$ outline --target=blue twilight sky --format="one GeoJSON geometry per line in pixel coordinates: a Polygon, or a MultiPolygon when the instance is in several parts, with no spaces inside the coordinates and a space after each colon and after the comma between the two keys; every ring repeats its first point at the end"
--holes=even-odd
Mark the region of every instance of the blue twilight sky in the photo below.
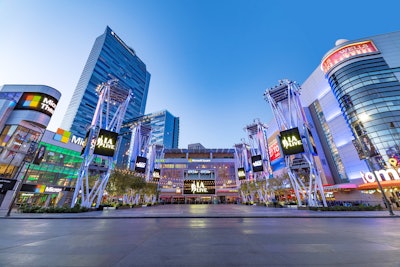
{"type": "Polygon", "coordinates": [[[208,148],[230,148],[247,136],[243,128],[257,118],[266,123],[272,119],[272,114],[267,102],[263,98],[264,90],[277,84],[279,79],[289,78],[302,84],[318,65],[323,55],[334,46],[335,40],[343,38],[350,40],[400,30],[400,1],[394,0],[369,1],[345,0],[328,1],[320,0],[164,0],[85,0],[0,0],[0,84],[42,84],[52,86],[63,94],[48,129],[56,130],[60,124],[96,37],[102,34],[107,24],[134,50],[146,65],[152,76],[150,84],[146,113],[167,109],[175,116],[180,117],[180,133],[179,148],[186,148],[189,143],[201,143],[208,148]]]}

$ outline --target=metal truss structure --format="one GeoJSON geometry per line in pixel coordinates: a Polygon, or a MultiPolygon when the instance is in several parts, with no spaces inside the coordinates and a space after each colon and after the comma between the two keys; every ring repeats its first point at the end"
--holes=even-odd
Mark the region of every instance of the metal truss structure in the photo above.
{"type": "Polygon", "coordinates": [[[256,172],[253,171],[253,179],[258,180],[268,179],[270,175],[271,171],[269,159],[268,145],[267,136],[267,131],[268,127],[257,119],[251,124],[246,126],[245,130],[247,131],[252,156],[260,155],[262,162],[262,171],[256,172]]]}
{"type": "Polygon", "coordinates": [[[72,207],[76,204],[79,197],[80,197],[82,207],[91,207],[95,204],[96,208],[100,205],[106,185],[107,185],[110,174],[114,166],[115,157],[118,153],[119,145],[121,136],[119,136],[115,143],[114,151],[113,156],[106,156],[94,153],[96,145],[106,140],[100,140],[99,135],[101,129],[119,134],[123,119],[132,96],[132,91],[119,85],[117,79],[112,79],[99,85],[96,90],[99,97],[96,109],[89,129],[85,141],[83,153],[83,161],[81,166],[79,172],[71,206],[72,207]]]}
{"type": "MultiPolygon", "coordinates": [[[[129,152],[129,156],[128,160],[129,164],[128,169],[131,170],[135,170],[135,164],[138,156],[142,157],[147,159],[149,151],[151,138],[151,127],[144,125],[140,122],[135,124],[131,127],[131,138],[129,152]]],[[[149,178],[149,173],[150,169],[147,161],[145,171],[147,181],[149,178]]]]}
{"type": "Polygon", "coordinates": [[[319,172],[316,168],[315,160],[313,155],[315,151],[307,120],[299,98],[300,94],[300,86],[295,82],[288,80],[280,80],[278,85],[265,91],[264,98],[270,105],[275,117],[280,132],[298,127],[304,151],[303,153],[285,155],[285,162],[290,180],[298,201],[298,205],[302,205],[302,198],[310,206],[318,206],[321,199],[324,206],[327,206],[321,178],[319,172]]]}
{"type": "Polygon", "coordinates": [[[248,180],[249,178],[249,173],[251,169],[251,158],[250,149],[248,143],[247,145],[243,139],[242,143],[236,144],[234,145],[235,151],[235,165],[236,169],[243,168],[244,170],[245,178],[242,179],[244,180],[248,180]]]}

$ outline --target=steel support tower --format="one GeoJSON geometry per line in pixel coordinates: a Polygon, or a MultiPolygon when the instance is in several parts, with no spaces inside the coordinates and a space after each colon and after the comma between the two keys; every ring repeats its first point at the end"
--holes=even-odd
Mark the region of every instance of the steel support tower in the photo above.
{"type": "Polygon", "coordinates": [[[256,118],[252,124],[246,126],[245,130],[247,131],[249,142],[251,149],[251,156],[259,155],[261,156],[262,164],[262,171],[258,172],[253,172],[253,177],[256,181],[265,179],[266,181],[270,175],[270,167],[267,136],[267,131],[268,127],[257,119],[256,118]]]}
{"type": "MultiPolygon", "coordinates": [[[[141,157],[148,158],[149,149],[150,145],[151,137],[151,127],[144,125],[140,122],[139,122],[131,127],[131,138],[129,152],[129,156],[128,160],[129,164],[128,169],[131,170],[135,170],[135,163],[138,156],[141,157]]],[[[149,178],[149,170],[150,172],[149,164],[146,164],[146,168],[145,172],[147,181],[149,178]]]]}
{"type": "Polygon", "coordinates": [[[318,206],[321,199],[323,205],[327,206],[321,178],[319,172],[316,168],[316,165],[313,153],[315,149],[313,146],[310,136],[309,125],[300,101],[300,86],[295,82],[288,80],[280,80],[278,85],[265,91],[264,98],[270,105],[277,123],[280,132],[298,127],[298,129],[304,149],[303,153],[284,155],[289,177],[298,201],[298,206],[302,205],[302,199],[306,200],[309,206],[318,206]],[[305,172],[306,178],[300,176],[300,170],[308,170],[305,172]]]}
{"type": "Polygon", "coordinates": [[[119,134],[120,129],[129,103],[132,96],[132,90],[118,86],[118,79],[112,79],[99,85],[96,90],[99,97],[96,109],[90,126],[88,130],[82,155],[83,159],[79,172],[71,206],[72,207],[76,204],[80,195],[81,207],[92,207],[95,202],[95,207],[99,207],[106,186],[111,172],[114,167],[114,163],[115,157],[118,153],[119,145],[121,136],[119,136],[115,144],[114,156],[107,156],[94,154],[95,146],[101,141],[98,139],[101,128],[102,129],[119,134]],[[100,165],[97,163],[100,161],[100,165]]]}

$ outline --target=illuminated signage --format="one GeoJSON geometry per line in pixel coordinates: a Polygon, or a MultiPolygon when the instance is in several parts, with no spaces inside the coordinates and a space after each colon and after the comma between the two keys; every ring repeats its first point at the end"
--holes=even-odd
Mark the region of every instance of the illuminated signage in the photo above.
{"type": "Polygon", "coordinates": [[[353,43],[340,48],[334,51],[328,55],[324,58],[321,64],[321,69],[326,73],[339,63],[349,58],[360,55],[372,53],[378,51],[376,47],[372,41],[365,41],[363,42],[353,43]]]}
{"type": "Polygon", "coordinates": [[[53,140],[58,141],[64,143],[68,143],[69,139],[71,135],[71,132],[64,130],[60,128],[59,127],[53,137],[53,140]]]}
{"type": "Polygon", "coordinates": [[[211,159],[189,159],[189,162],[211,162],[211,159]]]}
{"type": "Polygon", "coordinates": [[[297,127],[284,131],[280,132],[280,140],[282,151],[285,155],[291,155],[300,153],[304,153],[304,149],[300,134],[298,129],[297,127]]]}
{"type": "Polygon", "coordinates": [[[361,172],[362,178],[362,179],[364,182],[365,183],[372,183],[377,182],[376,180],[376,176],[379,181],[383,181],[383,178],[385,181],[396,180],[400,180],[400,175],[399,177],[400,172],[400,168],[396,170],[394,169],[383,169],[378,171],[374,171],[374,173],[370,172],[366,172],[366,173],[361,172]]]}
{"type": "Polygon", "coordinates": [[[256,155],[251,157],[252,162],[252,166],[253,172],[262,172],[263,170],[263,163],[261,155],[256,155]]]}
{"type": "Polygon", "coordinates": [[[160,169],[154,169],[153,174],[153,178],[156,177],[156,178],[160,178],[160,169]]]}
{"type": "Polygon", "coordinates": [[[145,173],[147,162],[147,158],[139,156],[137,156],[135,164],[135,171],[141,173],[145,173]]]}
{"type": "Polygon", "coordinates": [[[62,191],[63,189],[63,188],[48,186],[50,187],[46,187],[44,191],[46,193],[58,193],[62,191]]]}
{"type": "Polygon", "coordinates": [[[116,145],[118,137],[118,133],[110,131],[104,129],[100,129],[99,135],[98,135],[93,153],[95,154],[112,157],[114,154],[116,149],[116,145]]]}
{"type": "Polygon", "coordinates": [[[240,180],[245,180],[246,178],[246,174],[244,168],[238,168],[237,173],[239,181],[240,180]]]}
{"type": "Polygon", "coordinates": [[[54,112],[58,102],[58,100],[51,96],[46,94],[41,93],[37,93],[27,92],[28,93],[23,93],[16,106],[15,109],[24,110],[35,110],[48,115],[48,116],[52,116],[54,112]]]}
{"type": "Polygon", "coordinates": [[[215,194],[215,181],[213,180],[185,180],[184,183],[184,194],[215,194]]]}
{"type": "Polygon", "coordinates": [[[280,149],[278,143],[276,139],[274,139],[268,146],[269,155],[270,159],[270,163],[271,162],[282,157],[280,149]]]}
{"type": "Polygon", "coordinates": [[[82,146],[84,146],[85,139],[81,137],[78,137],[74,135],[72,135],[72,137],[70,141],[72,143],[82,146]]]}

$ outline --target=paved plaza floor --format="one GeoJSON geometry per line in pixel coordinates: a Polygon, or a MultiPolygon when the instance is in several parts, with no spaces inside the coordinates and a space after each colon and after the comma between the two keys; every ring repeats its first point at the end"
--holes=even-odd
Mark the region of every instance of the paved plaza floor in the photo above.
{"type": "Polygon", "coordinates": [[[0,218],[0,266],[190,266],[389,266],[400,266],[400,216],[389,216],[387,212],[341,212],[336,214],[284,208],[278,209],[254,206],[234,205],[166,205],[122,210],[95,211],[81,214],[24,214],[12,212],[10,217],[0,218]]]}

